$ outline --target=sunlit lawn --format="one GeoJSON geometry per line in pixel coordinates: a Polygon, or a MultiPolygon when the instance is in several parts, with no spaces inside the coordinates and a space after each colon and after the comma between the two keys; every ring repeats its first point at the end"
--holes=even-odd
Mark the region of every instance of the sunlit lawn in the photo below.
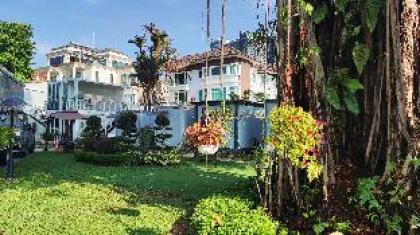
{"type": "Polygon", "coordinates": [[[248,177],[254,174],[251,164],[238,162],[232,163],[218,163],[206,169],[203,164],[188,162],[180,166],[166,167],[140,167],[134,168],[94,166],[75,162],[72,154],[37,153],[17,163],[16,172],[17,180],[11,183],[0,182],[0,234],[142,234],[168,234],[179,219],[188,214],[199,199],[215,193],[230,193],[243,192],[249,184],[248,177]]]}

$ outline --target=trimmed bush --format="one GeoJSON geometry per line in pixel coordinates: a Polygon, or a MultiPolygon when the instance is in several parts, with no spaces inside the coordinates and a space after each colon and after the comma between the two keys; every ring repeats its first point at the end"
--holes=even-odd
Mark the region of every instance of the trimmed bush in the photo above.
{"type": "Polygon", "coordinates": [[[77,161],[89,163],[98,165],[115,166],[119,166],[123,165],[130,166],[153,165],[162,165],[162,166],[179,164],[181,161],[181,154],[174,150],[160,150],[158,151],[150,151],[146,152],[142,151],[137,152],[117,153],[107,154],[109,153],[100,153],[88,151],[80,151],[76,152],[75,157],[77,161]]]}
{"type": "Polygon", "coordinates": [[[198,234],[251,234],[272,235],[276,234],[277,227],[277,223],[272,220],[261,208],[254,209],[250,209],[251,204],[248,201],[237,198],[232,198],[221,196],[215,196],[201,200],[196,207],[192,216],[192,225],[198,234]]]}
{"type": "Polygon", "coordinates": [[[178,151],[174,150],[150,150],[148,151],[141,151],[133,152],[131,153],[132,157],[132,164],[135,165],[160,165],[164,166],[169,165],[175,165],[180,163],[181,161],[182,156],[181,155],[178,151]]]}
{"type": "Polygon", "coordinates": [[[102,154],[94,152],[90,152],[78,151],[75,153],[75,157],[77,161],[89,163],[98,165],[111,166],[118,166],[125,165],[130,163],[130,157],[129,155],[120,153],[121,154],[102,154]]]}

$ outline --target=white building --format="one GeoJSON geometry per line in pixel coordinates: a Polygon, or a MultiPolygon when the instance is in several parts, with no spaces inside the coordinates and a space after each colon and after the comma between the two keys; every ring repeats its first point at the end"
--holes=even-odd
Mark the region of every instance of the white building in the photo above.
{"type": "Polygon", "coordinates": [[[48,104],[47,106],[48,114],[52,119],[49,128],[55,132],[72,138],[73,140],[79,138],[81,133],[85,126],[86,119],[91,115],[95,115],[101,118],[103,127],[106,131],[111,126],[116,116],[121,110],[137,110],[141,96],[139,89],[131,86],[131,80],[130,75],[134,72],[132,67],[130,58],[126,55],[113,49],[104,49],[100,50],[70,42],[70,44],[60,47],[52,49],[47,55],[49,63],[48,78],[48,104]]]}
{"type": "Polygon", "coordinates": [[[265,95],[267,99],[275,99],[277,94],[275,76],[275,72],[270,66],[265,70],[264,65],[256,61],[247,55],[233,48],[227,47],[226,46],[223,69],[220,69],[220,49],[217,48],[205,53],[186,56],[179,59],[170,61],[166,67],[166,75],[162,79],[166,80],[168,96],[168,103],[175,104],[180,104],[188,102],[196,102],[205,100],[205,90],[208,89],[208,101],[215,101],[224,99],[229,100],[234,97],[254,101],[265,95]],[[206,57],[208,58],[209,69],[210,73],[207,79],[205,79],[206,57]],[[220,72],[224,74],[220,82],[220,72]],[[268,74],[264,80],[264,74],[268,74]]]}

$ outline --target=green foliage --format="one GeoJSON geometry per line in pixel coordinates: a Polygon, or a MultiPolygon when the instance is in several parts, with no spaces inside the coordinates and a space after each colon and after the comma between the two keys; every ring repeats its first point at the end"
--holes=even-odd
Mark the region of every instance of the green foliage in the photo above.
{"type": "Polygon", "coordinates": [[[161,150],[137,151],[129,153],[131,157],[131,162],[130,164],[134,166],[147,165],[158,165],[163,166],[172,165],[176,165],[181,163],[182,157],[181,153],[174,149],[172,150],[161,150]]]}
{"type": "Polygon", "coordinates": [[[324,234],[324,233],[329,226],[330,225],[326,222],[320,221],[317,222],[319,223],[314,224],[312,228],[315,234],[317,235],[324,234]]]}
{"type": "Polygon", "coordinates": [[[343,222],[336,222],[334,225],[334,229],[339,232],[344,233],[352,232],[351,231],[350,223],[346,221],[343,222]]]}
{"type": "Polygon", "coordinates": [[[341,103],[340,98],[338,94],[337,89],[331,86],[328,86],[327,85],[325,94],[327,102],[335,109],[338,110],[341,108],[341,103]]]}
{"type": "Polygon", "coordinates": [[[170,125],[170,121],[168,117],[164,114],[162,113],[158,115],[157,116],[155,120],[155,131],[156,129],[154,140],[155,138],[155,142],[161,147],[165,147],[166,146],[165,143],[166,140],[172,137],[172,134],[168,133],[168,131],[173,130],[169,127],[170,125]]]}
{"type": "Polygon", "coordinates": [[[372,32],[375,30],[380,12],[384,2],[383,0],[363,0],[362,2],[361,11],[361,15],[362,23],[372,32]]]}
{"type": "Polygon", "coordinates": [[[359,105],[355,96],[355,93],[359,90],[363,89],[363,85],[359,81],[355,79],[351,79],[349,70],[345,68],[335,68],[329,75],[326,90],[325,97],[328,103],[336,110],[341,110],[343,106],[352,113],[356,115],[360,112],[359,105]]]}
{"type": "Polygon", "coordinates": [[[144,26],[144,34],[135,36],[134,39],[127,41],[137,46],[138,52],[136,52],[136,60],[133,65],[136,73],[133,75],[139,84],[145,91],[146,97],[145,102],[149,108],[154,102],[154,91],[159,82],[159,74],[162,68],[169,60],[175,52],[175,49],[171,47],[171,40],[166,32],[159,29],[153,24],[144,26]],[[146,35],[150,37],[150,43],[148,46],[148,42],[146,35]]]}
{"type": "Polygon", "coordinates": [[[54,140],[54,136],[50,131],[46,130],[43,134],[42,132],[41,138],[45,141],[52,141],[54,140]]]}
{"type": "Polygon", "coordinates": [[[391,216],[385,216],[384,220],[386,228],[389,234],[397,233],[398,235],[402,234],[402,218],[398,215],[395,215],[391,216]]]}
{"type": "Polygon", "coordinates": [[[254,209],[250,209],[250,202],[236,198],[232,198],[221,196],[213,196],[209,198],[201,200],[195,208],[191,219],[193,227],[199,235],[214,234],[263,234],[265,235],[276,234],[277,224],[260,208],[254,209]]]}
{"type": "Polygon", "coordinates": [[[420,217],[416,216],[417,215],[412,215],[410,219],[410,229],[414,230],[419,229],[420,229],[420,217]]]}
{"type": "Polygon", "coordinates": [[[146,127],[140,128],[137,134],[141,149],[146,150],[150,149],[155,148],[156,144],[155,132],[151,127],[147,126],[146,127]]]}
{"type": "Polygon", "coordinates": [[[94,115],[89,117],[86,122],[86,126],[81,134],[82,138],[91,139],[95,139],[101,137],[103,133],[103,131],[101,123],[101,118],[98,118],[100,117],[94,115]]]}
{"type": "Polygon", "coordinates": [[[12,140],[13,142],[14,138],[14,133],[13,129],[12,129],[8,127],[0,127],[0,149],[8,148],[6,147],[9,145],[9,141],[12,140]]]}
{"type": "Polygon", "coordinates": [[[78,161],[97,165],[112,166],[117,166],[126,165],[129,161],[130,163],[130,158],[131,157],[126,154],[121,154],[117,153],[113,154],[106,154],[94,152],[77,151],[75,154],[75,159],[78,161]]]}
{"type": "Polygon", "coordinates": [[[379,179],[378,177],[373,177],[369,178],[362,178],[358,180],[357,187],[357,192],[356,194],[359,205],[366,208],[370,211],[378,211],[381,207],[380,203],[379,202],[376,198],[374,194],[374,193],[376,189],[376,185],[379,179]]]}
{"type": "Polygon", "coordinates": [[[351,91],[345,90],[343,96],[344,102],[347,108],[347,110],[356,115],[360,113],[359,105],[357,99],[353,94],[351,91]]]}
{"type": "Polygon", "coordinates": [[[320,48],[316,46],[312,47],[301,47],[299,50],[299,62],[300,66],[307,66],[308,62],[312,56],[316,56],[319,55],[320,51],[320,48]]]}
{"type": "Polygon", "coordinates": [[[193,162],[174,167],[157,167],[149,166],[132,168],[128,167],[104,167],[75,162],[72,154],[61,154],[50,152],[41,152],[20,160],[16,167],[16,174],[20,179],[9,183],[0,182],[0,213],[1,233],[6,234],[129,234],[170,234],[175,224],[187,215],[191,207],[191,203],[216,193],[230,192],[235,195],[239,186],[249,182],[249,178],[254,174],[251,164],[242,162],[222,162],[205,170],[204,164],[193,162]]]}
{"type": "Polygon", "coordinates": [[[32,40],[33,34],[31,25],[19,23],[15,23],[0,21],[0,64],[13,73],[18,80],[22,81],[26,81],[31,78],[32,70],[30,66],[31,65],[31,61],[35,51],[35,44],[32,40]]]}
{"type": "Polygon", "coordinates": [[[311,153],[321,142],[321,128],[311,114],[304,112],[302,108],[286,105],[281,106],[281,107],[273,109],[270,115],[270,135],[268,141],[280,156],[287,157],[294,166],[303,169],[307,169],[307,178],[311,181],[319,177],[322,171],[322,165],[318,162],[317,155],[311,153]]]}
{"type": "Polygon", "coordinates": [[[136,114],[130,111],[125,111],[120,113],[120,114],[116,120],[116,127],[121,130],[123,131],[122,136],[126,138],[130,141],[132,142],[135,137],[137,130],[136,126],[137,118],[136,114]]]}
{"type": "Polygon", "coordinates": [[[314,10],[314,9],[313,5],[304,0],[297,0],[297,3],[298,5],[301,10],[309,15],[312,15],[312,13],[314,10]]]}
{"type": "Polygon", "coordinates": [[[354,46],[352,54],[354,63],[355,63],[357,70],[359,74],[362,74],[363,71],[368,60],[369,60],[370,52],[370,48],[365,44],[361,44],[363,43],[356,42],[354,46]]]}
{"type": "Polygon", "coordinates": [[[348,4],[348,0],[335,0],[334,2],[335,6],[338,10],[340,12],[344,13],[346,8],[348,4]]]}
{"type": "Polygon", "coordinates": [[[321,4],[323,5],[316,7],[312,13],[312,17],[313,21],[317,24],[321,23],[327,16],[328,14],[328,8],[326,4],[324,3],[321,4]]]}

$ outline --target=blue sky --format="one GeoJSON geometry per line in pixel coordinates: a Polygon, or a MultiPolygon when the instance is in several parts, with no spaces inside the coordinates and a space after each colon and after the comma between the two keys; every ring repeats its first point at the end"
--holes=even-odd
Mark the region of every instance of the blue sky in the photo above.
{"type": "MultiPolygon", "coordinates": [[[[95,47],[109,47],[118,49],[132,56],[135,50],[134,46],[127,43],[128,39],[141,32],[141,26],[148,23],[153,22],[163,29],[167,31],[174,41],[174,45],[180,55],[203,51],[205,46],[202,29],[203,25],[203,16],[205,9],[206,0],[1,0],[0,7],[0,20],[30,23],[34,29],[34,39],[37,45],[37,53],[34,58],[34,67],[46,65],[45,54],[52,48],[72,41],[92,45],[92,33],[95,32],[95,47]]],[[[256,0],[227,0],[227,39],[233,39],[237,37],[239,32],[256,28],[257,23],[256,10],[256,0]]],[[[212,32],[213,36],[220,37],[220,30],[221,0],[212,0],[212,32]]]]}

